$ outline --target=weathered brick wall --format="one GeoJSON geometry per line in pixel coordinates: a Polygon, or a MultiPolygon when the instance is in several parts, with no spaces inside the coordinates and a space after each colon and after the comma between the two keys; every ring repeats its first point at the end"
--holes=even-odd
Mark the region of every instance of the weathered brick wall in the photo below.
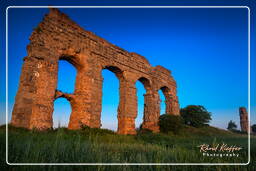
{"type": "Polygon", "coordinates": [[[12,115],[12,125],[20,127],[43,129],[52,128],[52,122],[53,104],[55,99],[61,97],[67,98],[71,102],[72,111],[68,128],[71,129],[79,129],[82,124],[92,127],[101,127],[102,93],[102,85],[103,79],[101,73],[103,69],[107,69],[115,73],[120,83],[119,95],[120,95],[118,110],[118,133],[123,134],[135,134],[135,119],[137,116],[137,97],[135,84],[138,80],[142,82],[146,90],[143,127],[156,131],[159,129],[157,124],[160,113],[160,101],[158,91],[161,88],[166,98],[166,113],[179,115],[179,106],[176,89],[176,83],[172,76],[170,71],[160,66],[152,67],[145,57],[135,53],[130,53],[85,30],[68,18],[67,16],[56,9],[50,9],[50,13],[45,16],[43,20],[34,31],[30,38],[30,43],[27,48],[28,56],[24,58],[18,93],[17,93],[12,115]],[[72,94],[66,94],[56,90],[57,86],[58,60],[66,60],[72,64],[77,70],[75,89],[72,94]]]}

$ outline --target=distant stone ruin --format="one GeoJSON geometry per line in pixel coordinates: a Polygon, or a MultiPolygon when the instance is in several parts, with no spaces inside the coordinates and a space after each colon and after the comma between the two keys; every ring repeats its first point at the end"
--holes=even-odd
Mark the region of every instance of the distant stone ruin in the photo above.
{"type": "Polygon", "coordinates": [[[156,132],[159,131],[158,120],[160,113],[160,100],[158,90],[162,90],[166,100],[166,113],[175,115],[179,115],[179,106],[176,88],[176,83],[169,70],[161,66],[152,67],[146,58],[138,54],[128,52],[121,48],[114,45],[90,32],[85,30],[75,23],[67,16],[58,10],[52,8],[43,20],[33,32],[30,38],[30,43],[27,47],[27,55],[24,59],[19,85],[12,114],[11,124],[18,127],[33,128],[41,130],[52,128],[53,124],[53,119],[54,101],[58,98],[65,98],[70,102],[72,110],[68,127],[70,129],[79,129],[83,124],[93,128],[97,128],[101,127],[102,96],[102,86],[103,78],[101,73],[103,69],[107,69],[113,72],[119,80],[119,87],[118,126],[118,134],[135,134],[135,119],[137,116],[137,97],[135,84],[138,79],[143,84],[146,90],[144,97],[144,114],[142,127],[156,132]],[[59,60],[66,60],[76,68],[77,72],[74,93],[68,94],[56,89],[58,78],[58,64],[59,60]]]}
{"type": "Polygon", "coordinates": [[[249,123],[248,118],[248,114],[246,108],[244,107],[240,107],[239,109],[240,121],[241,131],[244,132],[248,132],[249,126],[248,127],[249,123]]]}

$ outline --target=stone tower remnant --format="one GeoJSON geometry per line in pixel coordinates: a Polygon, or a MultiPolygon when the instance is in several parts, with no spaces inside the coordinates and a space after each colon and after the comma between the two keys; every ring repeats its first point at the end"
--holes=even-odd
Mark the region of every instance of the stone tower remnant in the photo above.
{"type": "Polygon", "coordinates": [[[53,127],[53,120],[52,116],[54,108],[54,101],[58,98],[65,98],[70,102],[72,110],[68,127],[70,129],[79,129],[83,124],[93,128],[99,128],[101,124],[102,96],[102,85],[103,79],[101,72],[104,68],[113,72],[119,80],[119,102],[117,118],[118,118],[118,134],[135,134],[135,119],[137,116],[137,99],[135,83],[138,81],[142,82],[146,90],[144,97],[144,114],[142,127],[156,132],[159,131],[158,120],[160,113],[160,102],[158,90],[162,90],[165,96],[166,109],[166,113],[175,115],[179,115],[179,106],[176,88],[176,83],[171,75],[171,71],[161,66],[151,66],[147,59],[139,54],[127,51],[97,36],[93,33],[85,30],[75,23],[67,16],[55,8],[51,8],[49,13],[45,15],[42,22],[35,28],[30,37],[30,43],[27,47],[27,55],[24,59],[19,85],[12,114],[11,125],[18,127],[22,127],[30,129],[34,129],[44,130],[53,127]],[[76,68],[77,72],[74,92],[70,94],[65,93],[57,89],[58,73],[58,64],[59,60],[66,60],[76,68]]]}
{"type": "Polygon", "coordinates": [[[244,107],[240,107],[239,109],[240,121],[241,131],[244,132],[248,132],[249,126],[248,127],[249,123],[248,118],[248,114],[246,108],[244,107]]]}

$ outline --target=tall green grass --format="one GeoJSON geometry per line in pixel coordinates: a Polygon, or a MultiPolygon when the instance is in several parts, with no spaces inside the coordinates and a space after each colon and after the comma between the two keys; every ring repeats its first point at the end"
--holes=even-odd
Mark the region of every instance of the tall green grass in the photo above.
{"type": "MultiPolygon", "coordinates": [[[[30,131],[18,128],[9,127],[8,140],[8,161],[11,163],[247,163],[247,155],[248,146],[247,135],[237,134],[232,133],[212,127],[207,127],[199,129],[190,127],[185,127],[179,135],[166,134],[156,133],[138,133],[138,135],[119,135],[110,130],[94,129],[87,128],[83,130],[73,131],[61,128],[44,132],[30,131]],[[243,148],[239,153],[240,157],[205,157],[199,151],[198,145],[203,144],[220,144],[223,142],[229,145],[235,145],[243,148]]],[[[5,130],[3,126],[0,130],[0,136],[1,154],[5,154],[5,130]]],[[[148,170],[155,170],[164,168],[166,170],[171,168],[176,169],[180,167],[174,166],[144,166],[148,170]]],[[[90,166],[91,169],[98,170],[115,170],[116,167],[108,166],[90,166]]],[[[251,155],[254,160],[255,158],[256,147],[255,142],[255,137],[251,137],[251,155]]],[[[132,170],[143,166],[123,166],[121,170],[132,170]]],[[[40,166],[43,168],[57,169],[57,166],[40,166]]],[[[215,170],[223,168],[230,168],[225,166],[214,166],[215,170]]],[[[237,170],[243,170],[243,166],[232,166],[237,170]]],[[[35,167],[27,166],[23,166],[22,169],[32,169],[35,167]]],[[[255,169],[255,166],[249,165],[248,170],[255,169]]],[[[80,166],[72,166],[72,169],[80,169],[80,166]]],[[[184,166],[189,169],[196,167],[194,166],[184,166]]],[[[200,165],[196,170],[205,168],[200,165]]],[[[1,163],[6,162],[3,156],[1,163]]],[[[20,170],[17,166],[12,168],[20,170]]],[[[67,167],[62,167],[64,171],[67,167]]]]}

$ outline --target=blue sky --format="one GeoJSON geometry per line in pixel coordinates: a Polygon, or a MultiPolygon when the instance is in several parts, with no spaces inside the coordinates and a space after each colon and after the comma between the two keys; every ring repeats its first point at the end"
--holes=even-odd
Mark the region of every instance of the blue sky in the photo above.
{"type": "MultiPolygon", "coordinates": [[[[205,106],[212,114],[212,120],[210,124],[222,128],[226,128],[229,120],[234,120],[239,126],[239,118],[238,109],[241,105],[247,107],[248,91],[248,21],[246,8],[240,9],[173,9],[60,9],[65,13],[82,27],[95,33],[99,36],[118,46],[125,49],[130,52],[136,52],[144,56],[148,59],[152,66],[161,65],[171,70],[178,86],[178,94],[181,108],[192,104],[205,106]]],[[[42,19],[43,15],[47,13],[49,9],[9,9],[9,57],[9,116],[11,116],[11,112],[16,92],[18,87],[19,79],[22,63],[22,58],[26,56],[26,46],[29,42],[28,38],[32,31],[42,19]]],[[[117,125],[118,87],[118,80],[112,72],[103,69],[102,73],[104,78],[103,91],[102,123],[104,128],[115,129],[117,125]]],[[[76,71],[74,67],[65,61],[61,61],[59,71],[58,89],[68,92],[73,92],[74,88],[76,71]]],[[[54,104],[55,109],[54,114],[54,122],[56,126],[59,122],[63,125],[67,124],[70,114],[70,104],[64,99],[58,99],[54,104]]],[[[136,127],[142,122],[143,104],[143,95],[145,91],[142,84],[137,81],[136,86],[138,90],[138,116],[136,120],[136,127]]],[[[251,75],[255,77],[255,49],[253,46],[251,57],[251,75]]],[[[255,123],[255,99],[253,95],[251,98],[252,118],[252,123],[255,123]]],[[[251,79],[251,95],[255,94],[255,79],[251,79]]],[[[1,71],[5,68],[5,62],[1,59],[1,71]]],[[[1,108],[5,103],[5,98],[1,95],[1,108]]],[[[161,103],[161,113],[164,113],[164,103],[161,103]]],[[[1,84],[1,93],[5,91],[5,86],[1,84]]],[[[164,100],[164,95],[160,94],[162,102],[164,100]]],[[[1,117],[1,123],[4,123],[4,117],[1,117]]],[[[252,46],[256,43],[252,38],[252,46]]],[[[4,115],[4,110],[1,110],[1,115],[4,115]]],[[[1,73],[1,80],[5,76],[1,73]]]]}

